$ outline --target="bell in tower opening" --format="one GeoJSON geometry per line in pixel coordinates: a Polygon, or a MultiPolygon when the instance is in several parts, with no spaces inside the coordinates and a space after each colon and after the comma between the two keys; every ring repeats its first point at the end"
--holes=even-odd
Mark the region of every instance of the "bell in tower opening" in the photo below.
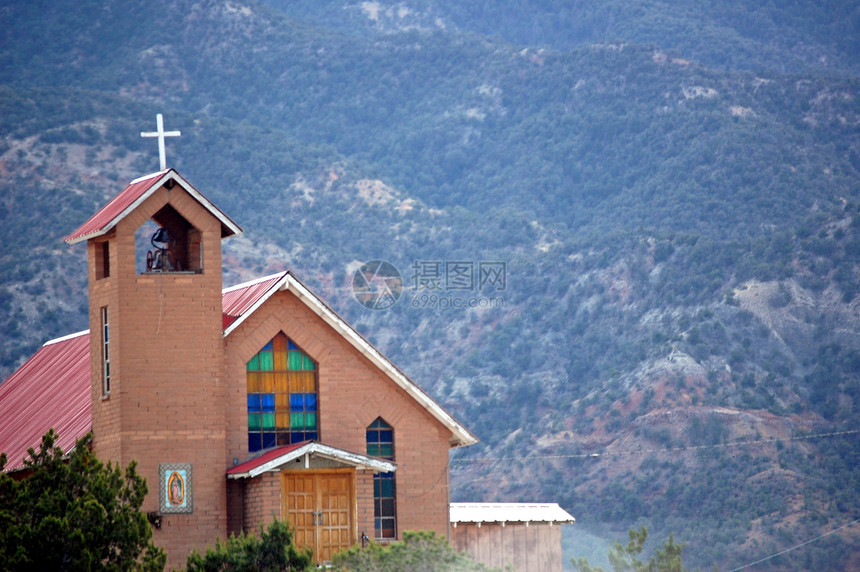
{"type": "Polygon", "coordinates": [[[170,272],[183,271],[175,252],[176,243],[172,238],[169,232],[166,228],[160,227],[153,234],[150,241],[154,249],[147,252],[146,265],[146,272],[170,272]]]}

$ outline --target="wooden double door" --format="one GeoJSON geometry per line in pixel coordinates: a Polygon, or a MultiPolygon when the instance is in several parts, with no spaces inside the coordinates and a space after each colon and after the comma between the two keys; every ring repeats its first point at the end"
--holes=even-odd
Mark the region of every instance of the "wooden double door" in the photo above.
{"type": "Polygon", "coordinates": [[[314,552],[314,558],[317,563],[328,562],[339,551],[350,547],[355,541],[354,525],[355,519],[354,484],[355,478],[353,469],[333,469],[316,471],[282,471],[282,514],[286,515],[291,525],[295,527],[295,542],[300,547],[311,547],[314,552]]]}

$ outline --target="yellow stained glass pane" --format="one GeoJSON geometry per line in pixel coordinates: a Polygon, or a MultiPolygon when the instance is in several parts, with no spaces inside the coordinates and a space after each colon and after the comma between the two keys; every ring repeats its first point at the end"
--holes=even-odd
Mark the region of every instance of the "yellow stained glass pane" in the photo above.
{"type": "Polygon", "coordinates": [[[298,372],[289,372],[289,393],[300,393],[304,392],[303,385],[303,380],[301,376],[302,374],[298,372]]]}
{"type": "Polygon", "coordinates": [[[260,393],[260,374],[256,372],[247,372],[247,393],[260,393]]]}
{"type": "Polygon", "coordinates": [[[288,430],[290,427],[290,415],[287,411],[287,413],[276,413],[276,420],[277,418],[276,424],[278,430],[288,430]]]}
{"type": "Polygon", "coordinates": [[[290,401],[288,393],[276,393],[275,397],[276,399],[276,411],[290,411],[290,401]]]}
{"type": "Polygon", "coordinates": [[[277,347],[274,352],[274,371],[287,371],[287,367],[288,353],[286,349],[279,350],[277,347]]]}
{"type": "Polygon", "coordinates": [[[285,372],[277,372],[274,374],[275,378],[275,392],[280,393],[285,393],[289,392],[288,378],[288,374],[285,372]]]}
{"type": "Polygon", "coordinates": [[[260,374],[261,376],[261,393],[273,393],[275,390],[275,386],[274,373],[270,372],[264,372],[260,374]]]}
{"type": "Polygon", "coordinates": [[[316,392],[315,381],[315,374],[312,372],[303,372],[300,374],[302,377],[302,392],[307,393],[312,393],[316,392]]]}

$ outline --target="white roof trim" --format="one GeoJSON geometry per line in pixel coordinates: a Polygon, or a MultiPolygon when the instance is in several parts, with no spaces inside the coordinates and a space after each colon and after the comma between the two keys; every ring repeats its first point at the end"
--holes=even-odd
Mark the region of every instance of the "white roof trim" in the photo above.
{"type": "Polygon", "coordinates": [[[228,478],[234,479],[245,478],[253,478],[267,472],[278,471],[283,465],[307,455],[316,456],[321,458],[352,465],[358,468],[370,470],[377,472],[396,472],[396,465],[387,461],[346,451],[316,442],[311,442],[243,473],[228,474],[228,478]]]}
{"type": "Polygon", "coordinates": [[[449,509],[450,523],[499,523],[514,522],[537,523],[575,523],[575,518],[556,503],[451,503],[449,509]]]}
{"type": "Polygon", "coordinates": [[[153,182],[147,190],[137,199],[117,215],[101,229],[78,237],[66,242],[71,245],[103,235],[111,231],[116,225],[137,208],[167,181],[171,179],[175,181],[235,235],[240,234],[244,231],[173,169],[155,173],[134,180],[129,185],[142,182],[151,178],[153,182]]]}
{"type": "MultiPolygon", "coordinates": [[[[287,270],[279,281],[239,318],[229,325],[224,332],[224,338],[231,333],[277,291],[292,291],[308,308],[319,316],[399,386],[453,433],[455,446],[467,446],[478,442],[477,438],[457,421],[363,337],[287,270]]],[[[271,275],[265,279],[270,279],[276,275],[271,275]]],[[[239,286],[247,286],[252,283],[247,283],[239,286]]]]}
{"type": "Polygon", "coordinates": [[[54,344],[85,335],[89,335],[90,331],[89,329],[75,333],[66,335],[61,337],[46,341],[42,347],[48,346],[54,344]]]}

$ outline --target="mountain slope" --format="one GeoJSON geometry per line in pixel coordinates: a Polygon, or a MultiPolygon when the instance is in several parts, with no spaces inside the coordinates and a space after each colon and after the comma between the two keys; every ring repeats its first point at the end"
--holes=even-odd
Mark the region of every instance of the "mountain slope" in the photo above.
{"type": "MultiPolygon", "coordinates": [[[[761,8],[762,17],[790,33],[777,42],[771,25],[739,32],[745,3],[721,13],[718,3],[595,8],[595,22],[536,1],[505,43],[479,7],[420,4],[186,1],[134,4],[119,12],[105,2],[20,4],[0,10],[0,153],[0,262],[0,358],[7,373],[43,340],[86,328],[84,254],[58,242],[131,179],[156,168],[153,142],[139,138],[157,112],[184,135],[168,142],[168,161],[248,231],[225,243],[225,285],[290,267],[482,439],[482,444],[456,454],[451,474],[456,500],[557,500],[576,516],[580,527],[608,537],[647,522],[656,542],[673,531],[694,565],[733,567],[776,552],[853,520],[860,475],[855,419],[860,403],[858,312],[860,237],[860,88],[849,49],[852,14],[807,6],[761,8]],[[388,311],[370,311],[352,299],[352,274],[362,261],[388,259],[404,276],[404,297],[388,311]],[[503,263],[505,283],[444,283],[447,262],[474,269],[503,263]],[[437,291],[416,290],[436,269],[442,281],[437,291]],[[687,50],[694,45],[711,49],[707,58],[687,50]],[[608,13],[613,19],[612,34],[601,34],[608,13]],[[565,34],[573,17],[583,24],[565,34]]],[[[772,563],[773,567],[843,569],[851,563],[858,531],[849,529],[772,563]]],[[[517,3],[499,2],[499,21],[512,21],[517,3]]]]}

